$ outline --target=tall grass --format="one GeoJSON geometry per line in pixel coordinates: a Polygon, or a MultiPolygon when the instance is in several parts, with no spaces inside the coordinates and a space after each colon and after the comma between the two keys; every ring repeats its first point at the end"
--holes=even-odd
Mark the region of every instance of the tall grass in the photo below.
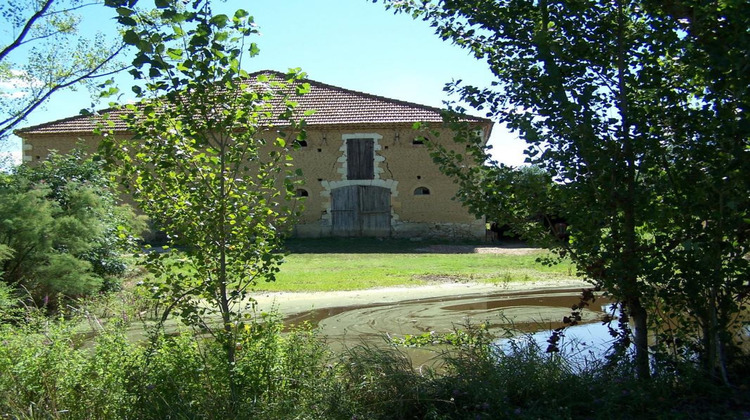
{"type": "Polygon", "coordinates": [[[92,346],[81,347],[77,320],[39,321],[27,324],[0,325],[0,418],[38,419],[108,419],[127,418],[150,419],[181,418],[285,418],[308,413],[317,418],[326,418],[320,412],[326,407],[319,404],[328,388],[333,371],[327,363],[330,353],[311,329],[303,327],[281,334],[282,325],[275,315],[264,315],[241,333],[236,364],[229,367],[215,341],[202,339],[188,332],[171,336],[155,335],[148,344],[131,342],[125,338],[123,325],[113,325],[100,332],[92,346]]]}
{"type": "Polygon", "coordinates": [[[91,346],[81,346],[79,333],[70,321],[45,319],[30,314],[23,322],[0,325],[0,418],[27,419],[166,419],[173,418],[244,419],[523,419],[748,418],[747,370],[736,370],[735,388],[723,387],[687,368],[660,372],[651,382],[637,381],[627,360],[612,365],[593,364],[574,369],[563,357],[543,353],[533,341],[521,341],[502,352],[485,330],[467,327],[461,334],[469,337],[443,349],[442,364],[430,368],[414,366],[399,348],[354,347],[341,355],[333,355],[313,330],[303,326],[286,333],[276,314],[262,314],[244,328],[237,346],[238,356],[235,365],[228,366],[215,342],[185,332],[171,336],[154,335],[148,343],[134,343],[124,337],[124,322],[106,327],[91,346]]]}

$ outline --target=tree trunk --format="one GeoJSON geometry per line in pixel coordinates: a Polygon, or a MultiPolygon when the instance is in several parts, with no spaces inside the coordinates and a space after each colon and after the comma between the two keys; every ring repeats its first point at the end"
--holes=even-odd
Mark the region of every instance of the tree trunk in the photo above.
{"type": "MultiPolygon", "coordinates": [[[[636,218],[637,199],[636,182],[636,155],[630,129],[629,107],[628,100],[628,85],[625,78],[628,68],[626,47],[628,43],[625,33],[625,16],[622,3],[618,0],[618,31],[617,35],[618,53],[617,61],[618,81],[618,106],[621,117],[621,124],[620,137],[624,163],[624,194],[617,196],[615,200],[623,215],[623,240],[622,265],[623,275],[622,282],[623,298],[627,304],[634,327],[634,341],[636,353],[636,371],[640,379],[650,379],[650,372],[648,348],[648,325],[647,312],[641,303],[641,293],[638,286],[638,250],[636,230],[637,223],[636,218]]],[[[618,161],[612,163],[618,166],[618,161]]]]}
{"type": "Polygon", "coordinates": [[[710,294],[709,303],[707,307],[707,320],[704,321],[707,325],[703,332],[704,350],[706,354],[704,367],[712,378],[719,378],[725,386],[730,385],[726,369],[722,342],[721,337],[722,328],[720,328],[717,314],[719,305],[716,287],[711,287],[710,294]]]}
{"type": "Polygon", "coordinates": [[[638,298],[628,301],[628,309],[634,328],[634,344],[636,351],[635,361],[637,374],[640,379],[646,379],[650,378],[650,369],[648,349],[648,332],[647,313],[645,309],[638,298]]]}
{"type": "MultiPolygon", "coordinates": [[[[226,184],[226,179],[228,175],[228,170],[226,162],[227,144],[226,139],[222,136],[220,144],[220,193],[219,198],[220,202],[219,209],[219,231],[220,236],[219,241],[220,248],[219,263],[219,301],[222,318],[224,335],[222,340],[227,359],[227,363],[226,367],[229,380],[230,390],[232,396],[231,401],[236,404],[238,397],[236,378],[233,370],[236,362],[236,331],[233,329],[231,311],[227,287],[228,278],[227,273],[227,255],[226,253],[229,242],[227,228],[229,223],[227,212],[228,188],[226,184]]],[[[230,407],[229,412],[233,411],[235,407],[230,407]]]]}
{"type": "Polygon", "coordinates": [[[219,198],[220,200],[218,220],[219,224],[219,243],[220,247],[218,280],[219,278],[219,301],[222,318],[224,331],[226,335],[224,344],[227,354],[227,361],[229,366],[233,366],[235,361],[235,346],[232,329],[227,284],[226,249],[228,245],[228,241],[226,229],[228,224],[226,207],[228,191],[226,185],[227,168],[226,163],[226,145],[222,137],[220,145],[220,193],[219,198]]]}

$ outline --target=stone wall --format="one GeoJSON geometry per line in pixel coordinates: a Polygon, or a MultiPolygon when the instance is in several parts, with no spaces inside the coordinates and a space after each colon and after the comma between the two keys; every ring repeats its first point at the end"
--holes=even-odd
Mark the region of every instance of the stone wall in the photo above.
{"type": "MultiPolygon", "coordinates": [[[[352,185],[369,185],[387,188],[391,191],[391,233],[395,237],[448,238],[483,238],[485,233],[484,221],[471,215],[457,201],[452,200],[458,187],[450,179],[440,173],[430,157],[426,146],[414,140],[420,135],[407,125],[381,125],[364,124],[355,126],[322,126],[308,127],[306,145],[293,152],[293,166],[301,168],[306,180],[299,195],[304,195],[304,211],[295,230],[296,235],[306,237],[318,237],[331,235],[331,191],[336,188],[352,185]],[[374,157],[375,175],[373,180],[348,180],[346,176],[346,140],[352,138],[374,138],[374,157]]],[[[92,151],[98,146],[99,139],[92,135],[65,135],[55,134],[27,135],[23,140],[24,161],[31,164],[45,158],[52,149],[63,153],[69,151],[80,141],[84,141],[87,148],[92,151]]],[[[440,135],[430,140],[438,141],[449,147],[456,148],[450,130],[438,128],[440,135]]],[[[269,138],[276,134],[268,132],[263,136],[269,138]]]]}

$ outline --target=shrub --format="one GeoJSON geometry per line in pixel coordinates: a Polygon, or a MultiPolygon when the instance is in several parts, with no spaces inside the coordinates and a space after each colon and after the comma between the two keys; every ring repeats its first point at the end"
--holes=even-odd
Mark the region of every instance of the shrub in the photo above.
{"type": "Polygon", "coordinates": [[[106,329],[96,339],[93,349],[79,348],[82,337],[75,327],[77,322],[48,320],[38,313],[27,312],[25,323],[14,326],[7,324],[0,325],[0,377],[0,417],[19,418],[64,418],[69,419],[118,418],[130,402],[130,397],[126,394],[123,381],[126,369],[137,348],[126,341],[124,335],[116,329],[106,329]]]}
{"type": "Polygon", "coordinates": [[[75,151],[68,155],[51,154],[47,160],[34,167],[22,166],[10,174],[0,177],[0,241],[7,246],[7,252],[2,254],[2,278],[8,285],[25,288],[37,304],[54,307],[58,296],[81,296],[119,288],[119,282],[115,279],[124,273],[125,265],[120,253],[127,247],[134,244],[136,239],[132,232],[141,232],[145,225],[128,207],[118,206],[107,176],[99,163],[85,157],[81,151],[75,151]]]}
{"type": "Polygon", "coordinates": [[[327,418],[325,401],[334,384],[333,371],[327,364],[329,353],[325,346],[307,325],[282,333],[282,324],[278,315],[266,314],[241,329],[236,366],[228,365],[217,342],[185,331],[175,335],[155,335],[147,346],[127,341],[124,322],[112,322],[93,338],[81,333],[81,318],[49,320],[38,312],[26,312],[26,323],[0,325],[0,402],[0,418],[140,418],[144,419],[183,418],[327,418]]]}
{"type": "Polygon", "coordinates": [[[129,382],[133,387],[130,392],[138,396],[131,415],[137,418],[195,417],[212,418],[291,418],[303,416],[307,418],[326,418],[320,414],[325,408],[323,401],[333,380],[331,369],[326,368],[325,363],[329,355],[325,346],[307,325],[282,334],[283,325],[277,314],[262,314],[259,319],[250,321],[238,332],[237,357],[234,366],[228,365],[220,344],[211,339],[197,338],[188,333],[171,336],[156,336],[142,359],[143,366],[133,370],[129,382]]]}

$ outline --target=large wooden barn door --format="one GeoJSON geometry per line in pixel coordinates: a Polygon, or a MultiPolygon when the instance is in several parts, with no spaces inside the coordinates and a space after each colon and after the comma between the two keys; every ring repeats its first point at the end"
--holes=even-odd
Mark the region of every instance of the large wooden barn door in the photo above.
{"type": "Polygon", "coordinates": [[[336,236],[372,236],[381,237],[390,235],[390,190],[384,187],[368,186],[355,186],[340,187],[331,191],[332,225],[332,234],[336,236]]]}

